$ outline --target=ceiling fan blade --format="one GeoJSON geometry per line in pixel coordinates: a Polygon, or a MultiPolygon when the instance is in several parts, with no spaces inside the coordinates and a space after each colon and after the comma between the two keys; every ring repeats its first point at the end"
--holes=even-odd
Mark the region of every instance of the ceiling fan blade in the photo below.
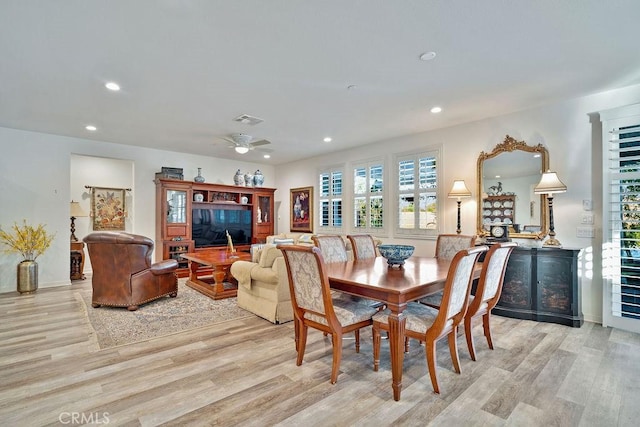
{"type": "Polygon", "coordinates": [[[260,140],[253,142],[250,143],[251,146],[256,147],[271,144],[271,142],[267,140],[263,139],[261,140],[260,140]]]}

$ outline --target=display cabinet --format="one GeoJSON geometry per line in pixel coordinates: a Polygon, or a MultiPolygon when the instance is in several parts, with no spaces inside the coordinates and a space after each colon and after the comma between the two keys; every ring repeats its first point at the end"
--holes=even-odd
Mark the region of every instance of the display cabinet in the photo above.
{"type": "Polygon", "coordinates": [[[515,195],[497,195],[493,196],[488,196],[483,199],[482,210],[482,222],[485,230],[489,230],[491,224],[504,224],[512,226],[515,222],[515,205],[516,199],[515,195]]]}
{"type": "Polygon", "coordinates": [[[581,308],[581,289],[577,270],[579,249],[553,248],[533,248],[517,247],[512,253],[508,262],[504,280],[502,292],[499,302],[493,310],[494,314],[515,318],[557,323],[575,327],[581,326],[584,320],[581,308]]]}
{"type": "Polygon", "coordinates": [[[275,189],[259,187],[247,187],[230,185],[201,183],[163,178],[156,178],[156,244],[161,250],[156,251],[156,259],[176,259],[181,264],[178,273],[181,277],[188,275],[187,263],[182,259],[181,254],[206,250],[227,250],[226,231],[230,233],[235,249],[239,251],[248,251],[252,243],[264,242],[267,236],[274,234],[274,195],[275,189]]]}

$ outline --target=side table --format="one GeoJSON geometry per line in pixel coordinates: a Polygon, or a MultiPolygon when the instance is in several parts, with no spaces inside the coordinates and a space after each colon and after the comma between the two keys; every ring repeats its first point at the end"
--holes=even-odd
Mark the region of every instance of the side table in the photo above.
{"type": "Polygon", "coordinates": [[[85,280],[85,275],[83,274],[84,266],[84,242],[78,241],[71,241],[70,248],[70,280],[85,280]]]}

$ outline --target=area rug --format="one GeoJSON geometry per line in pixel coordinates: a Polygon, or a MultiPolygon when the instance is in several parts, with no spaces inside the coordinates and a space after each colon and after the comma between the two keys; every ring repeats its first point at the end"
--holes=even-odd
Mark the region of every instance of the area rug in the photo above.
{"type": "Polygon", "coordinates": [[[219,300],[214,300],[188,287],[184,283],[186,279],[180,279],[178,286],[178,296],[174,298],[162,298],[140,306],[137,311],[129,311],[125,308],[119,308],[102,306],[97,308],[91,307],[91,288],[76,293],[78,299],[82,301],[87,318],[95,334],[95,343],[99,350],[147,340],[205,326],[212,325],[227,321],[252,317],[253,314],[237,306],[236,298],[230,298],[219,300]]]}

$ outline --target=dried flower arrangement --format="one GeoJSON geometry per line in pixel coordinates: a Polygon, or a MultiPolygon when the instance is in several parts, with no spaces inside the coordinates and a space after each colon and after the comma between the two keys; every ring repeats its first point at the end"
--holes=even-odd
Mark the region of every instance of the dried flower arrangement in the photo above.
{"type": "Polygon", "coordinates": [[[7,231],[0,229],[0,241],[9,247],[3,251],[6,253],[18,253],[22,255],[23,259],[33,261],[47,249],[52,243],[55,234],[50,234],[45,230],[44,225],[40,224],[35,227],[27,224],[26,220],[23,220],[23,224],[19,226],[16,222],[12,227],[12,231],[7,231]]]}

